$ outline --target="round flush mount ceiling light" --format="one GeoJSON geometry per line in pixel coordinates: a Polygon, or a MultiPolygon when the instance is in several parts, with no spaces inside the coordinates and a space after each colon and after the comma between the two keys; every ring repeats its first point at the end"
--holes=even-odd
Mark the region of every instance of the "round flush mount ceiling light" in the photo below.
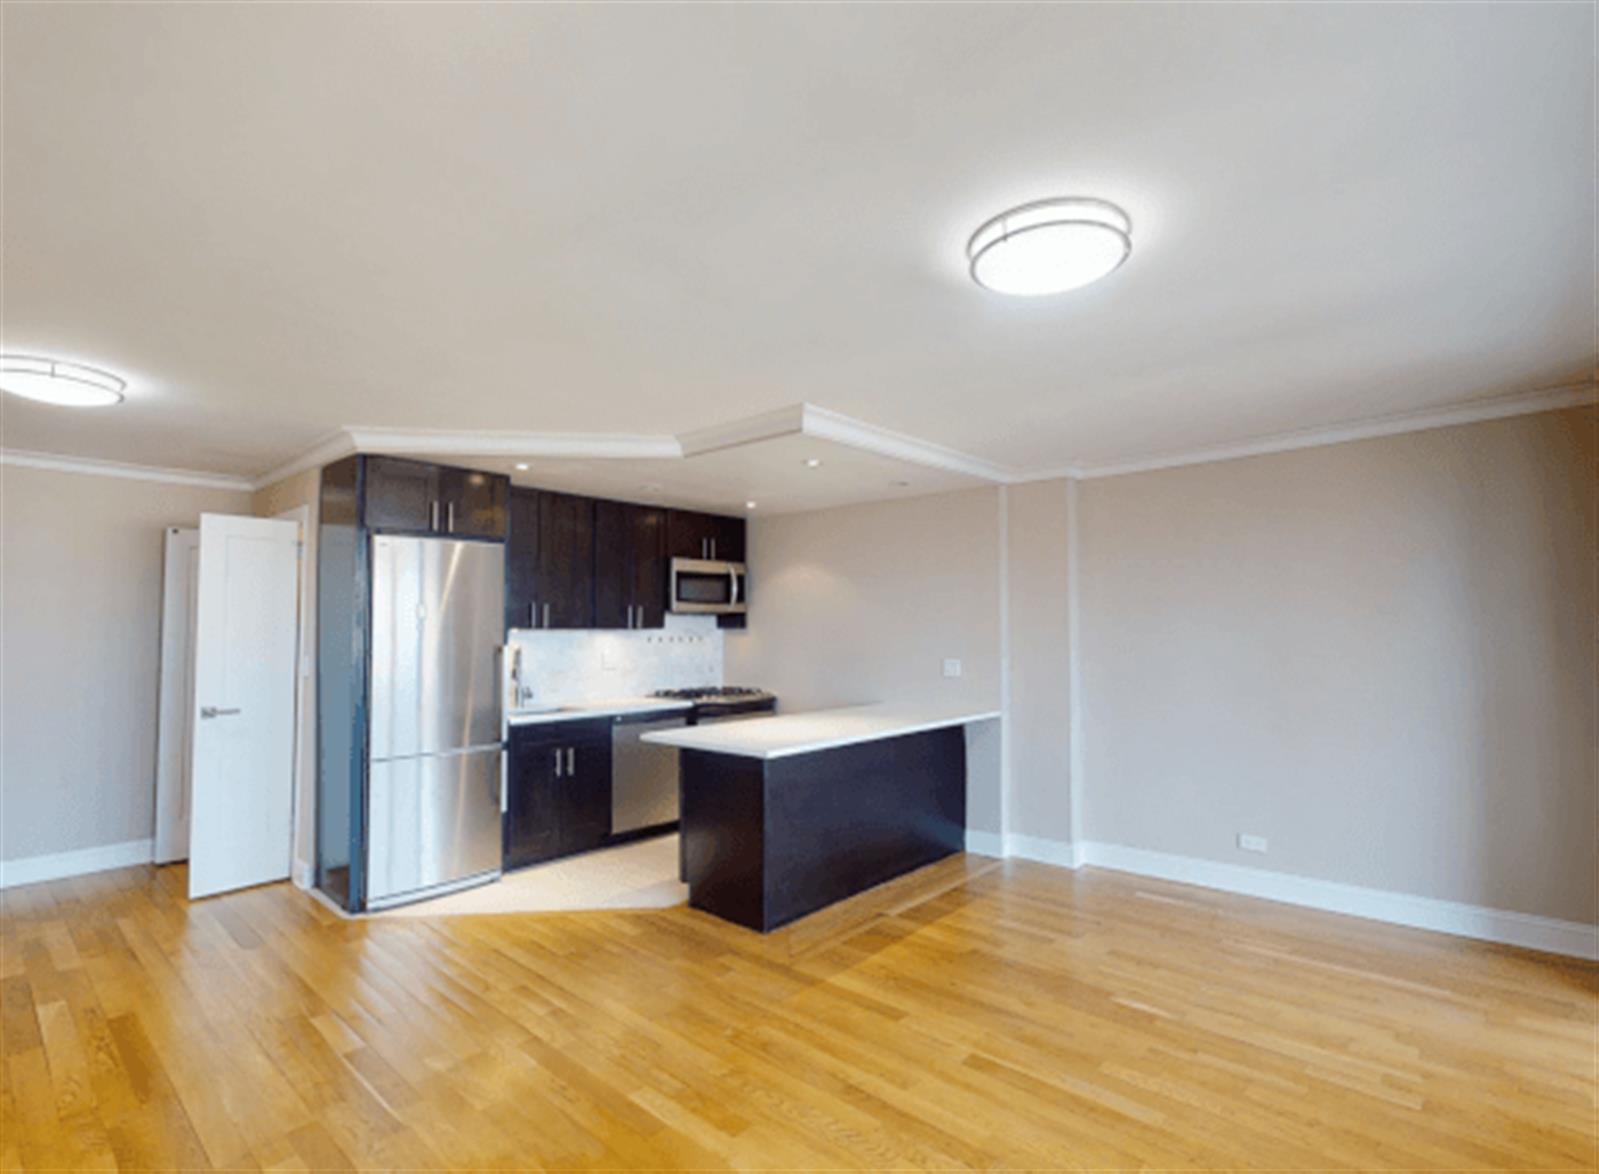
{"type": "Polygon", "coordinates": [[[125,380],[107,372],[81,364],[33,356],[0,354],[0,391],[52,405],[72,407],[93,407],[115,405],[124,399],[125,380]]]}
{"type": "Polygon", "coordinates": [[[1003,212],[984,223],[970,238],[967,248],[970,275],[983,288],[1008,295],[1035,296],[1059,293],[1084,286],[1111,273],[1125,261],[1131,250],[1131,220],[1125,211],[1110,202],[1088,197],[1062,197],[1031,202],[1003,212]]]}

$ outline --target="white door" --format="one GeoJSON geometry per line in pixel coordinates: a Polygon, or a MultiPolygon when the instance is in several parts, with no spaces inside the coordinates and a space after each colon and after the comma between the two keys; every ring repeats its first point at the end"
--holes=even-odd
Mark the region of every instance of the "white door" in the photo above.
{"type": "Polygon", "coordinates": [[[160,865],[187,858],[189,847],[190,778],[194,708],[194,661],[193,654],[194,596],[198,570],[199,530],[172,526],[166,530],[163,614],[161,627],[154,861],[160,865]]]}
{"type": "Polygon", "coordinates": [[[201,516],[196,601],[189,869],[189,896],[193,898],[289,877],[292,850],[291,814],[295,728],[294,712],[297,614],[298,528],[293,521],[205,514],[201,516]]]}

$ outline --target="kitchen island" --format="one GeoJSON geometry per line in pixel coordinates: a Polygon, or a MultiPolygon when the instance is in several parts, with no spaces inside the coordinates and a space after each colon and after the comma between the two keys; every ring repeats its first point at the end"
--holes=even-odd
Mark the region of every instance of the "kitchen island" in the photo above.
{"type": "Polygon", "coordinates": [[[680,749],[681,819],[684,871],[692,906],[762,933],[963,849],[966,805],[965,725],[999,718],[999,712],[883,704],[858,706],[648,733],[643,740],[680,749]]]}

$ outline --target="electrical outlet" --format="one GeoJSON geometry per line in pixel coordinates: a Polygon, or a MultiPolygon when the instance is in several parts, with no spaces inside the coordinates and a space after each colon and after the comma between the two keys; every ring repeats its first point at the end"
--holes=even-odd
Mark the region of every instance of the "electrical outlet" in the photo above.
{"type": "Polygon", "coordinates": [[[948,658],[943,660],[942,670],[943,676],[947,678],[959,678],[962,674],[962,660],[955,658],[948,658]]]}
{"type": "Polygon", "coordinates": [[[1259,853],[1266,853],[1268,849],[1268,840],[1262,836],[1239,833],[1237,837],[1237,847],[1242,850],[1259,853]]]}

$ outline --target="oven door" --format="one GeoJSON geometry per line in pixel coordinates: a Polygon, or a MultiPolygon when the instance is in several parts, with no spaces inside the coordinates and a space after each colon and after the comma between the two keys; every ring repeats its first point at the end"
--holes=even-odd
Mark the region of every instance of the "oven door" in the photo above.
{"type": "Polygon", "coordinates": [[[696,614],[739,614],[747,611],[744,563],[674,558],[670,570],[670,610],[675,613],[696,614]]]}

